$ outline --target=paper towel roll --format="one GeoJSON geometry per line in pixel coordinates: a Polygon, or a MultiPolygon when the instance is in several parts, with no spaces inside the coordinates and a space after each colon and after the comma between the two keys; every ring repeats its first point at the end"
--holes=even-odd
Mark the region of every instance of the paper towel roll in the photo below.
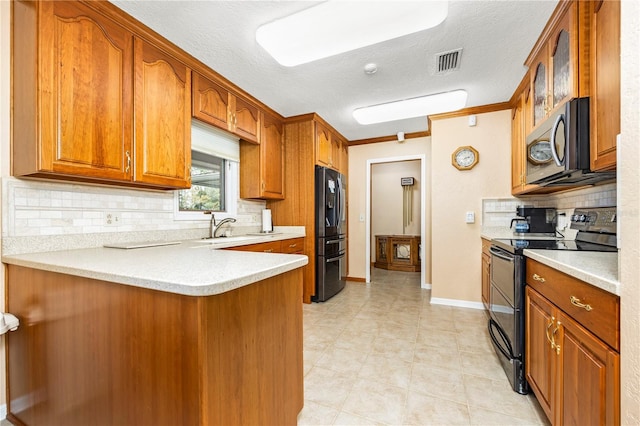
{"type": "Polygon", "coordinates": [[[272,232],[273,230],[271,211],[270,209],[265,209],[263,210],[262,211],[262,232],[272,232]]]}

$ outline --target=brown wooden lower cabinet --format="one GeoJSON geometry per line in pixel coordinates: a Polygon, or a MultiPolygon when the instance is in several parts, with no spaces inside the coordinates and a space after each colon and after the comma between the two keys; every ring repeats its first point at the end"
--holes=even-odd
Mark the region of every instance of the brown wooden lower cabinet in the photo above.
{"type": "Polygon", "coordinates": [[[8,336],[8,419],[15,425],[63,425],[67,426],[106,425],[295,425],[303,403],[301,268],[218,295],[202,297],[187,296],[10,265],[7,269],[8,309],[20,318],[20,328],[8,336]]]}
{"type": "Polygon", "coordinates": [[[619,298],[529,259],[527,265],[526,314],[526,353],[525,358],[527,379],[545,413],[554,425],[620,425],[620,365],[619,342],[619,298]],[[602,326],[605,318],[611,318],[613,330],[604,329],[595,335],[594,329],[602,326]],[[610,347],[603,339],[609,339],[609,335],[617,336],[610,347]],[[537,281],[531,278],[537,273],[537,281]],[[590,313],[596,321],[591,322],[590,313]]]}
{"type": "Polygon", "coordinates": [[[226,248],[229,250],[258,252],[294,254],[303,254],[305,238],[301,236],[300,238],[296,238],[252,244],[226,248]]]}
{"type": "Polygon", "coordinates": [[[482,277],[481,298],[485,309],[489,310],[490,291],[491,269],[491,256],[489,251],[491,244],[490,240],[482,238],[482,256],[481,260],[482,266],[482,277]]]}

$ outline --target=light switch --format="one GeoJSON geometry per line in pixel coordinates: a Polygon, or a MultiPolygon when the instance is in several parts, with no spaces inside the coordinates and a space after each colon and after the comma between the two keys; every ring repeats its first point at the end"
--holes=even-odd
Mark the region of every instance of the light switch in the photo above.
{"type": "Polygon", "coordinates": [[[476,126],[477,122],[477,120],[476,115],[470,115],[468,118],[468,125],[471,127],[476,126]]]}
{"type": "Polygon", "coordinates": [[[467,211],[466,214],[465,222],[469,224],[475,223],[475,213],[472,211],[467,211]]]}

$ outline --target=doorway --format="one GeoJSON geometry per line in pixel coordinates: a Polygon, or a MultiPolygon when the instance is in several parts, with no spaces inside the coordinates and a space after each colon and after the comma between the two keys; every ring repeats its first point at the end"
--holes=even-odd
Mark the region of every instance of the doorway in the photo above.
{"type": "MultiPolygon", "coordinates": [[[[367,160],[366,175],[367,186],[366,193],[366,213],[365,218],[366,240],[365,258],[366,264],[366,282],[371,283],[372,252],[375,248],[373,240],[372,223],[372,178],[374,165],[419,161],[419,176],[415,178],[420,184],[418,189],[419,195],[419,214],[419,228],[417,226],[406,228],[404,221],[400,223],[404,229],[419,229],[421,245],[420,246],[420,279],[421,287],[428,288],[425,278],[426,274],[425,250],[426,244],[426,190],[427,186],[426,175],[426,156],[424,154],[407,156],[373,159],[367,160]]],[[[400,187],[400,180],[396,184],[400,187]]]]}

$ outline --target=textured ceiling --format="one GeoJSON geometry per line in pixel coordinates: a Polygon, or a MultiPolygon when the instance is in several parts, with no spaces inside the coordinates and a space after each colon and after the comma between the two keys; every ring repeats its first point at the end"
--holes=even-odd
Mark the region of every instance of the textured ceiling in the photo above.
{"type": "MultiPolygon", "coordinates": [[[[392,135],[400,131],[408,133],[426,130],[426,118],[417,118],[366,126],[358,124],[352,116],[352,111],[360,107],[457,89],[465,89],[468,93],[467,107],[503,102],[509,99],[525,73],[524,62],[556,5],[557,0],[467,1],[450,1],[448,18],[437,27],[397,39],[292,68],[281,66],[255,42],[255,31],[260,25],[312,6],[317,3],[306,1],[222,1],[155,0],[151,1],[112,1],[118,6],[191,54],[284,116],[316,112],[350,140],[392,135]],[[463,47],[460,70],[444,75],[434,75],[436,54],[463,47]],[[367,76],[362,69],[371,62],[378,64],[378,72],[367,76]]],[[[330,31],[330,22],[318,22],[323,25],[330,31]]]]}

